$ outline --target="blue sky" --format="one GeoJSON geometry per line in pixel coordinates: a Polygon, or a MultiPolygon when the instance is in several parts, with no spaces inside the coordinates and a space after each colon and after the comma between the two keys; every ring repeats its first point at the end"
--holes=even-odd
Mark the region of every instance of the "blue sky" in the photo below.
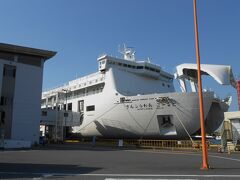
{"type": "MultiPolygon", "coordinates": [[[[135,48],[137,58],[142,59],[151,58],[153,63],[157,63],[172,74],[176,65],[183,63],[195,63],[194,31],[193,26],[193,8],[192,0],[70,0],[43,0],[39,1],[25,0],[18,1],[14,0],[0,0],[0,19],[1,25],[0,42],[53,50],[59,52],[56,56],[45,63],[43,87],[45,89],[60,85],[74,78],[95,72],[97,68],[96,58],[101,54],[106,53],[120,56],[117,51],[119,45],[124,43],[135,48]]],[[[228,64],[232,66],[235,74],[240,76],[240,68],[239,64],[240,56],[240,0],[198,0],[198,11],[200,44],[201,62],[212,64],[228,64]]],[[[230,110],[237,110],[237,106],[236,91],[231,87],[227,86],[221,87],[214,81],[207,78],[204,82],[203,87],[210,87],[223,97],[230,93],[233,95],[233,103],[230,110]]]]}

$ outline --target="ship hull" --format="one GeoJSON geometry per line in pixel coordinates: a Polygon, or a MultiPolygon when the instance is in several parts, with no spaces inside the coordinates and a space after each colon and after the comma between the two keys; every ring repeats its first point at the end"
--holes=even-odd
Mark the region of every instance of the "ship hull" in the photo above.
{"type": "MultiPolygon", "coordinates": [[[[188,138],[200,129],[199,111],[198,93],[165,93],[163,94],[157,94],[125,97],[124,101],[120,102],[118,98],[111,102],[106,103],[106,99],[99,107],[99,112],[85,114],[84,119],[84,123],[80,126],[74,128],[74,131],[79,133],[83,136],[98,136],[108,138],[152,138],[181,139],[188,138]],[[108,107],[110,108],[103,108],[108,107]]],[[[215,111],[210,111],[213,103],[214,96],[212,92],[206,92],[203,94],[204,102],[205,119],[209,121],[211,120],[206,118],[215,111]]],[[[217,128],[215,123],[211,129],[217,128]]],[[[218,120],[222,121],[223,119],[218,120]]]]}

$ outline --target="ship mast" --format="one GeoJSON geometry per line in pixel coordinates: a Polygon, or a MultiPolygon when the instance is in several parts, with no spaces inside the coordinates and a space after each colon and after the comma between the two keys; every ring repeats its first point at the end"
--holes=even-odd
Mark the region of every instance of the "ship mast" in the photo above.
{"type": "Polygon", "coordinates": [[[134,48],[128,47],[127,48],[125,44],[123,44],[123,49],[120,49],[119,47],[119,52],[122,54],[124,59],[127,60],[131,61],[135,61],[135,51],[132,49],[134,48]]]}

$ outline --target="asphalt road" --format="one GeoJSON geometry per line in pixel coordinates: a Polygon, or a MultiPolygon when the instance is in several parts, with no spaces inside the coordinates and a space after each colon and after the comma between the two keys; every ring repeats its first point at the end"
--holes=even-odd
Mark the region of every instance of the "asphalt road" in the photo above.
{"type": "Polygon", "coordinates": [[[182,152],[158,150],[121,149],[113,148],[88,147],[84,146],[70,146],[58,145],[39,149],[32,150],[4,151],[0,151],[0,179],[47,179],[104,179],[108,180],[121,179],[240,179],[240,154],[229,154],[209,153],[209,163],[212,169],[206,170],[200,170],[201,162],[201,154],[197,152],[182,152]]]}

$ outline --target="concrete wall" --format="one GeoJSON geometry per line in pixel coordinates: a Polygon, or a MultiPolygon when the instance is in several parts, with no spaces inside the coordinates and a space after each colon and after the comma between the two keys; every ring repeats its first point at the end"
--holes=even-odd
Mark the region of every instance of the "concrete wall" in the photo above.
{"type": "Polygon", "coordinates": [[[39,127],[41,112],[40,105],[42,86],[42,79],[43,69],[39,67],[32,66],[23,64],[18,64],[16,73],[15,96],[13,104],[13,111],[12,134],[12,139],[21,140],[29,140],[33,143],[38,142],[39,136],[39,127]]]}
{"type": "Polygon", "coordinates": [[[225,118],[225,122],[226,121],[231,123],[231,130],[233,141],[235,141],[240,140],[240,111],[237,111],[233,112],[225,112],[224,114],[225,118]]]}
{"type": "Polygon", "coordinates": [[[16,140],[30,141],[33,144],[39,141],[39,128],[41,113],[41,100],[42,82],[43,68],[35,66],[19,63],[11,61],[7,61],[0,59],[0,86],[2,86],[2,82],[1,84],[3,74],[2,72],[4,63],[5,64],[13,65],[17,67],[16,69],[15,86],[13,103],[12,120],[11,135],[11,139],[16,140]]]}

